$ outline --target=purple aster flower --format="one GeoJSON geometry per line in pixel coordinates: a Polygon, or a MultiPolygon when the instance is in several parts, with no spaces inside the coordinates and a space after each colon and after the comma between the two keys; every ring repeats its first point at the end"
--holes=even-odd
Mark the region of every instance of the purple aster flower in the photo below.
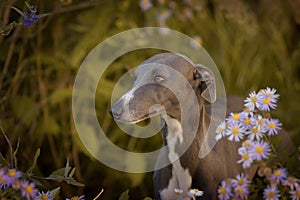
{"type": "Polygon", "coordinates": [[[257,126],[260,130],[260,131],[264,133],[265,132],[267,131],[266,118],[265,119],[262,115],[256,114],[258,115],[253,116],[251,121],[251,125],[253,126],[257,126]]]}
{"type": "Polygon", "coordinates": [[[247,148],[246,147],[242,147],[238,149],[238,153],[241,157],[241,159],[236,162],[238,163],[242,163],[243,168],[245,169],[249,167],[250,167],[253,162],[252,158],[251,157],[247,148]]]}
{"type": "Polygon", "coordinates": [[[234,186],[233,189],[234,193],[234,197],[237,199],[245,199],[249,194],[249,189],[247,185],[236,185],[238,186],[234,186]]]}
{"type": "Polygon", "coordinates": [[[226,135],[230,136],[228,138],[228,140],[238,142],[242,139],[243,139],[245,131],[244,127],[241,124],[237,123],[235,124],[229,125],[228,130],[227,128],[226,135]]]}
{"type": "Polygon", "coordinates": [[[264,95],[269,98],[274,100],[272,101],[275,103],[276,103],[280,95],[278,94],[276,94],[276,90],[277,89],[273,88],[272,89],[268,87],[264,90],[262,90],[262,96],[264,95]]]}
{"type": "Polygon", "coordinates": [[[271,150],[270,145],[269,146],[268,142],[262,141],[255,141],[257,142],[253,142],[253,146],[250,148],[249,152],[253,160],[261,161],[263,159],[267,159],[270,154],[271,150]]]}
{"type": "Polygon", "coordinates": [[[242,117],[242,114],[240,113],[232,113],[234,112],[230,113],[228,117],[226,118],[226,122],[230,125],[234,125],[239,123],[242,117]]]}
{"type": "Polygon", "coordinates": [[[159,21],[164,22],[171,16],[172,12],[169,10],[165,10],[160,14],[159,14],[157,18],[158,20],[159,21]]]}
{"type": "Polygon", "coordinates": [[[223,181],[222,181],[220,186],[219,187],[217,191],[218,193],[218,199],[221,200],[229,200],[232,195],[231,186],[230,184],[227,184],[225,180],[223,181]]]}
{"type": "Polygon", "coordinates": [[[262,132],[260,127],[258,126],[252,126],[248,132],[246,132],[250,135],[248,136],[249,140],[253,141],[256,140],[260,140],[263,136],[263,132],[262,132]]]}
{"type": "Polygon", "coordinates": [[[267,119],[266,122],[268,134],[270,136],[277,135],[278,133],[279,130],[280,132],[282,124],[280,123],[278,119],[269,118],[271,119],[267,119]]]}
{"type": "Polygon", "coordinates": [[[241,113],[241,115],[240,124],[244,126],[242,127],[246,127],[244,128],[247,129],[251,128],[251,124],[253,123],[253,117],[249,116],[249,113],[248,113],[244,111],[244,112],[241,113]]]}
{"type": "Polygon", "coordinates": [[[293,190],[297,187],[300,186],[300,179],[290,176],[288,178],[282,181],[282,184],[285,186],[289,186],[291,190],[293,190]]]}
{"type": "Polygon", "coordinates": [[[190,189],[188,193],[190,197],[193,197],[191,198],[195,199],[195,197],[201,196],[205,193],[204,192],[197,189],[190,189]]]}
{"type": "Polygon", "coordinates": [[[17,169],[9,169],[6,175],[8,181],[8,185],[11,186],[12,186],[15,181],[15,180],[19,179],[22,175],[22,174],[21,172],[16,170],[17,169]]]}
{"type": "Polygon", "coordinates": [[[28,12],[24,12],[23,16],[22,17],[23,25],[24,27],[28,27],[32,26],[38,21],[39,17],[40,16],[35,14],[37,13],[33,12],[30,15],[28,12]]]}
{"type": "Polygon", "coordinates": [[[12,188],[16,189],[17,190],[21,189],[21,183],[19,179],[16,179],[12,184],[12,188]]]}
{"type": "Polygon", "coordinates": [[[259,94],[258,94],[262,100],[261,104],[259,105],[258,109],[264,111],[270,111],[270,109],[276,109],[277,105],[276,106],[277,99],[278,101],[279,94],[274,94],[276,93],[276,89],[271,89],[267,87],[267,88],[259,92],[259,94]]]}
{"type": "Polygon", "coordinates": [[[263,193],[264,197],[265,200],[279,200],[280,197],[279,192],[276,186],[267,186],[269,187],[265,188],[263,193]]]}
{"type": "Polygon", "coordinates": [[[299,200],[300,198],[300,187],[299,186],[294,189],[296,190],[292,190],[288,193],[290,193],[290,199],[293,200],[299,200]]]}
{"type": "Polygon", "coordinates": [[[235,186],[247,186],[247,188],[250,182],[248,179],[247,181],[247,179],[243,173],[239,174],[235,177],[236,178],[232,180],[232,185],[235,186]]]}
{"type": "Polygon", "coordinates": [[[251,111],[254,111],[256,106],[257,109],[260,105],[262,101],[262,98],[254,91],[252,92],[251,92],[244,102],[246,103],[243,105],[251,111]]]}
{"type": "Polygon", "coordinates": [[[65,199],[68,200],[85,200],[85,195],[80,195],[82,196],[76,196],[69,198],[71,199],[67,198],[65,199]]]}
{"type": "Polygon", "coordinates": [[[35,184],[33,182],[29,183],[28,181],[21,181],[21,192],[22,196],[26,198],[28,200],[29,200],[36,197],[38,193],[38,191],[35,187],[35,184]]]}
{"type": "Polygon", "coordinates": [[[39,192],[34,200],[53,200],[53,196],[52,198],[51,193],[52,192],[48,191],[46,193],[42,191],[43,192],[39,192]]]}
{"type": "Polygon", "coordinates": [[[142,10],[145,11],[151,8],[153,5],[151,0],[140,0],[140,4],[139,4],[142,10]]]}
{"type": "Polygon", "coordinates": [[[270,178],[271,180],[275,180],[277,183],[281,182],[287,178],[288,174],[287,169],[283,168],[279,168],[275,170],[274,171],[271,176],[270,178]]]}
{"type": "Polygon", "coordinates": [[[223,122],[221,122],[217,127],[216,132],[217,136],[216,134],[215,139],[217,141],[224,137],[225,137],[226,129],[226,124],[224,120],[223,122]]]}
{"type": "Polygon", "coordinates": [[[8,185],[7,175],[6,174],[4,168],[1,168],[0,171],[0,190],[2,188],[6,188],[8,185]]]}

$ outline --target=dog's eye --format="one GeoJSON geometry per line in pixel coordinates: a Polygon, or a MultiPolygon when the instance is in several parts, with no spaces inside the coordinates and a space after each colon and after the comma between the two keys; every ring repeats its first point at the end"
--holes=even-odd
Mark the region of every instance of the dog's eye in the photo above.
{"type": "Polygon", "coordinates": [[[161,76],[158,75],[154,77],[154,81],[158,83],[164,81],[165,79],[161,76]]]}

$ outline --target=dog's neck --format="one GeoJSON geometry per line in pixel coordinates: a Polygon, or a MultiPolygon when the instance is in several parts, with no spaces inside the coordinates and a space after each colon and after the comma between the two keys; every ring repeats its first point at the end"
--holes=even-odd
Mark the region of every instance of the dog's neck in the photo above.
{"type": "Polygon", "coordinates": [[[206,113],[206,109],[204,104],[204,100],[197,94],[198,98],[198,102],[191,102],[192,100],[188,98],[185,101],[184,109],[182,109],[178,106],[174,106],[163,115],[162,116],[165,122],[165,127],[163,130],[163,135],[164,143],[168,145],[167,137],[173,137],[171,138],[178,137],[181,142],[177,144],[182,144],[189,143],[197,136],[198,142],[202,142],[203,138],[204,138],[207,131],[207,125],[209,121],[208,116],[206,113]],[[180,129],[183,130],[182,131],[182,136],[177,136],[176,130],[180,129]],[[184,115],[180,112],[185,112],[184,115]],[[201,135],[198,134],[201,133],[201,135]]]}

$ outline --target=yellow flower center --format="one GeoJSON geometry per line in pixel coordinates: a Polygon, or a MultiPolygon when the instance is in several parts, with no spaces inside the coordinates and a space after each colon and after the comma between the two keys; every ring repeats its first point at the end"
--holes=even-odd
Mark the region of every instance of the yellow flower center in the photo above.
{"type": "Polygon", "coordinates": [[[225,195],[226,193],[226,189],[223,187],[221,187],[219,192],[220,192],[221,195],[225,195]]]}
{"type": "Polygon", "coordinates": [[[300,198],[300,190],[297,190],[295,194],[296,196],[296,197],[300,198]]]}
{"type": "Polygon", "coordinates": [[[267,98],[263,100],[263,103],[268,105],[269,103],[270,105],[270,100],[267,98]]]}
{"type": "Polygon", "coordinates": [[[33,190],[33,188],[29,185],[25,187],[25,189],[26,193],[31,194],[32,194],[33,190]]]}
{"type": "Polygon", "coordinates": [[[232,131],[233,134],[236,135],[239,133],[239,129],[237,128],[233,128],[232,131]]]}
{"type": "Polygon", "coordinates": [[[195,194],[196,193],[200,191],[198,189],[194,189],[195,194]]]}
{"type": "Polygon", "coordinates": [[[258,128],[257,127],[253,127],[252,130],[253,133],[256,134],[258,133],[258,128]]]}
{"type": "Polygon", "coordinates": [[[219,129],[218,127],[218,133],[221,134],[223,130],[224,129],[220,127],[219,129]]]}
{"type": "MultiPolygon", "coordinates": [[[[146,6],[145,7],[149,5],[149,1],[147,0],[143,0],[142,4],[144,5],[142,6],[146,6]]],[[[77,200],[75,199],[70,199],[73,200],[77,200]]],[[[77,199],[79,198],[77,197],[76,197],[77,199]]]]}
{"type": "Polygon", "coordinates": [[[260,154],[263,152],[263,147],[262,146],[258,146],[256,149],[256,152],[260,154]]]}
{"type": "Polygon", "coordinates": [[[16,171],[14,170],[9,170],[8,175],[10,177],[15,177],[16,175],[16,171]]]}
{"type": "Polygon", "coordinates": [[[79,200],[78,196],[74,196],[76,197],[73,197],[69,200],[79,200]]]}
{"type": "Polygon", "coordinates": [[[272,191],[270,191],[267,196],[269,197],[267,198],[274,198],[275,197],[275,193],[272,191]]]}
{"type": "Polygon", "coordinates": [[[243,192],[242,188],[240,187],[239,186],[236,190],[237,195],[238,194],[242,194],[243,192]]]}
{"type": "Polygon", "coordinates": [[[48,196],[45,194],[43,194],[40,196],[41,200],[48,200],[48,196]]]}
{"type": "Polygon", "coordinates": [[[234,113],[232,117],[234,120],[239,120],[239,114],[238,113],[234,113]]]}
{"type": "Polygon", "coordinates": [[[250,145],[248,141],[247,140],[243,142],[242,145],[244,147],[249,147],[249,145],[250,145]]]}
{"type": "Polygon", "coordinates": [[[243,179],[239,179],[238,182],[239,185],[243,185],[244,184],[244,180],[243,179]]]}
{"type": "Polygon", "coordinates": [[[259,119],[258,122],[259,125],[263,125],[265,121],[263,120],[265,119],[259,119]]]}
{"type": "Polygon", "coordinates": [[[16,188],[20,188],[21,185],[19,180],[15,180],[13,183],[13,186],[16,188]]]}
{"type": "Polygon", "coordinates": [[[244,160],[248,160],[249,159],[249,155],[246,153],[242,155],[242,159],[244,160]]]}
{"type": "Polygon", "coordinates": [[[292,185],[296,183],[296,179],[293,177],[289,177],[288,180],[288,182],[292,185]]]}
{"type": "Polygon", "coordinates": [[[251,98],[251,100],[254,104],[255,103],[257,102],[257,98],[255,96],[251,98]]]}
{"type": "Polygon", "coordinates": [[[275,123],[274,122],[270,122],[269,124],[269,128],[271,128],[271,129],[275,128],[275,123]]]}
{"type": "Polygon", "coordinates": [[[281,171],[278,170],[277,169],[274,173],[276,177],[279,177],[281,175],[281,171]]]}
{"type": "Polygon", "coordinates": [[[248,118],[247,117],[244,121],[245,126],[246,125],[249,125],[250,123],[250,119],[248,118]]]}

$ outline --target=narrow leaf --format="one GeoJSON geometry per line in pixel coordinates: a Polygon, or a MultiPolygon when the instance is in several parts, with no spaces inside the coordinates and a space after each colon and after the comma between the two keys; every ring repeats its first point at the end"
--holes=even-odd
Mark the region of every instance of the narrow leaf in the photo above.
{"type": "Polygon", "coordinates": [[[64,181],[69,184],[76,186],[82,187],[86,186],[84,184],[80,183],[73,178],[67,178],[69,179],[65,179],[64,181]]]}
{"type": "Polygon", "coordinates": [[[31,175],[33,170],[37,163],[37,160],[40,155],[40,148],[38,148],[34,156],[34,160],[32,166],[27,170],[27,174],[30,175],[31,175]]]}
{"type": "Polygon", "coordinates": [[[68,177],[69,172],[71,169],[71,167],[69,167],[69,161],[67,158],[66,168],[65,166],[64,175],[62,176],[67,177],[68,177]]]}
{"type": "Polygon", "coordinates": [[[75,173],[76,168],[73,168],[69,174],[68,177],[73,177],[73,176],[75,173]]]}
{"type": "Polygon", "coordinates": [[[12,6],[11,8],[17,12],[22,16],[25,14],[20,10],[17,8],[12,6]]]}
{"type": "Polygon", "coordinates": [[[119,198],[119,200],[128,200],[129,198],[129,190],[128,189],[122,193],[119,198]]]}
{"type": "Polygon", "coordinates": [[[53,200],[54,198],[55,200],[56,196],[57,198],[60,192],[60,187],[58,187],[50,191],[50,196],[53,200]]]}

